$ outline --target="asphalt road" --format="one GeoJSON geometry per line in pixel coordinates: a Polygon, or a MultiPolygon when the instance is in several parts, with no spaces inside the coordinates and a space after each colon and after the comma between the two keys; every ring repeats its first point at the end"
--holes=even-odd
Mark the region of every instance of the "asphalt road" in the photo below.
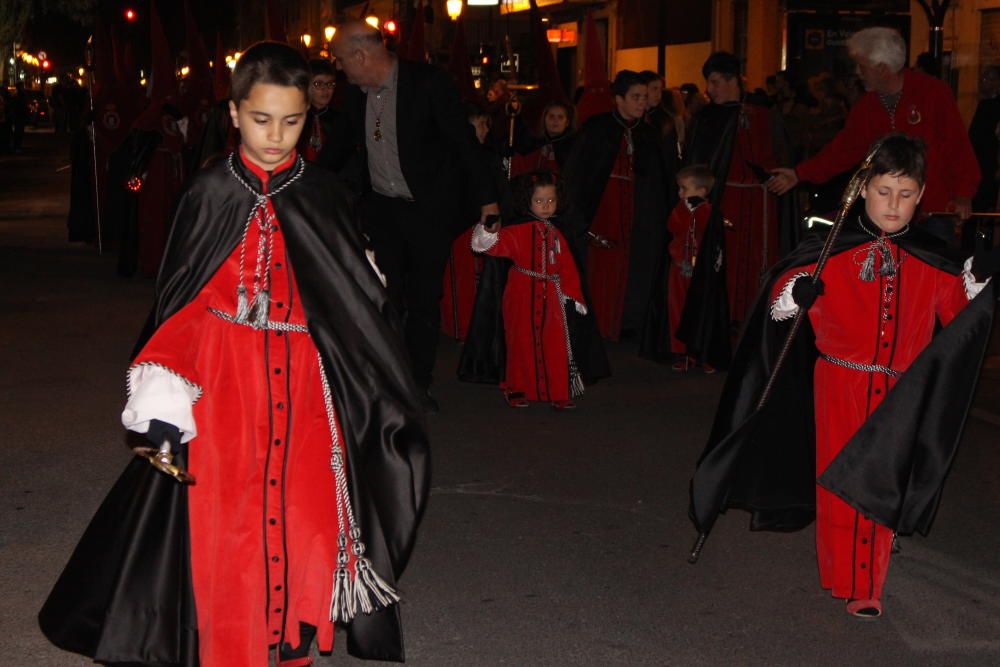
{"type": "MultiPolygon", "coordinates": [[[[557,413],[543,406],[511,411],[493,387],[462,385],[453,378],[459,345],[447,340],[442,344],[437,394],[444,411],[431,419],[434,471],[432,496],[412,562],[401,583],[408,662],[416,666],[569,665],[1000,665],[1000,455],[997,413],[1000,382],[988,370],[931,537],[906,539],[888,574],[885,617],[872,623],[853,619],[818,586],[811,529],[791,534],[749,533],[746,514],[734,512],[720,520],[697,567],[684,560],[694,534],[686,516],[687,482],[708,430],[723,378],[695,374],[683,376],[636,358],[630,344],[610,347],[615,376],[591,388],[573,413],[557,413]]],[[[0,423],[3,427],[0,497],[0,665],[89,665],[89,661],[51,647],[37,630],[36,613],[98,503],[130,457],[119,424],[127,357],[151,301],[151,281],[115,278],[113,258],[65,241],[68,177],[65,147],[51,135],[29,134],[24,156],[0,156],[0,341],[0,423]]],[[[332,657],[318,664],[352,663],[340,643],[332,657]]]]}

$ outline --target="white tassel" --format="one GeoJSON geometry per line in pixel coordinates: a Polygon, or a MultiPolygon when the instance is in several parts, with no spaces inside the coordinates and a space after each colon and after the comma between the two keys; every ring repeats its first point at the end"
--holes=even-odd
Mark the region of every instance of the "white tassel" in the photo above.
{"type": "Polygon", "coordinates": [[[860,269],[859,276],[860,280],[867,282],[874,281],[875,277],[874,265],[875,263],[875,244],[873,243],[870,247],[860,269]]]}
{"type": "Polygon", "coordinates": [[[331,622],[350,622],[356,614],[356,608],[353,582],[346,567],[338,567],[334,574],[334,583],[331,600],[330,617],[331,622]]]}
{"type": "Polygon", "coordinates": [[[235,315],[235,323],[246,324],[249,318],[250,310],[246,287],[242,285],[237,287],[237,305],[235,315]]]}
{"type": "Polygon", "coordinates": [[[896,273],[896,265],[893,259],[890,249],[883,244],[879,244],[879,248],[881,257],[881,264],[879,272],[881,276],[894,276],[896,273]]]}
{"type": "Polygon", "coordinates": [[[261,290],[255,298],[253,306],[251,310],[253,314],[253,326],[258,329],[263,329],[267,327],[269,316],[269,290],[261,290]]]}
{"type": "Polygon", "coordinates": [[[575,366],[571,366],[570,371],[570,388],[572,397],[578,397],[584,394],[585,387],[582,378],[575,366]]]}
{"type": "Polygon", "coordinates": [[[375,572],[367,558],[357,558],[355,566],[354,593],[359,608],[365,613],[369,614],[378,609],[385,608],[399,601],[400,598],[394,589],[375,572]]]}

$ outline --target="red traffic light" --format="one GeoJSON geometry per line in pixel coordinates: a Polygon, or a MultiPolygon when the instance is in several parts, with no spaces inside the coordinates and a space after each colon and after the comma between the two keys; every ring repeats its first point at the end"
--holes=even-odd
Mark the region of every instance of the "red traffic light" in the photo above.
{"type": "Polygon", "coordinates": [[[43,60],[41,63],[42,69],[46,70],[50,69],[51,65],[49,60],[43,60]]]}
{"type": "Polygon", "coordinates": [[[124,13],[125,19],[130,22],[135,21],[137,17],[137,13],[132,8],[127,8],[124,13]]]}
{"type": "Polygon", "coordinates": [[[394,20],[390,19],[384,23],[384,29],[387,33],[392,34],[396,34],[398,28],[397,24],[394,20]]]}

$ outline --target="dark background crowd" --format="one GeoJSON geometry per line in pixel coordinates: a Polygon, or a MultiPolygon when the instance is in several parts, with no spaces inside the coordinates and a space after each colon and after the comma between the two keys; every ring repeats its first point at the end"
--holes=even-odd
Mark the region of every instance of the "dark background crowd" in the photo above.
{"type": "MultiPolygon", "coordinates": [[[[746,89],[740,61],[730,53],[714,53],[703,66],[704,80],[669,89],[655,71],[619,72],[612,81],[589,65],[580,87],[569,96],[560,87],[521,85],[498,74],[478,90],[454,53],[448,67],[427,63],[425,50],[385,38],[385,33],[359,22],[361,37],[341,30],[324,57],[311,59],[310,110],[298,149],[304,157],[338,173],[356,194],[365,230],[394,285],[395,300],[405,313],[420,385],[429,389],[439,330],[463,340],[469,327],[480,266],[468,258],[467,233],[490,214],[512,219],[507,183],[517,175],[543,168],[561,176],[558,220],[585,280],[597,331],[604,340],[638,338],[642,355],[661,361],[674,359],[666,315],[667,220],[678,201],[676,174],[684,166],[703,165],[715,171],[715,187],[708,196],[728,230],[724,240],[729,331],[713,333],[683,324],[707,368],[726,365],[726,354],[707,351],[730,346],[756,293],[762,274],[812,226],[833,218],[845,182],[859,158],[841,146],[851,111],[875,95],[885,104],[919,70],[876,63],[839,78],[827,73],[800,81],[784,70],[767,78],[766,88],[746,89]],[[387,142],[370,138],[384,111],[383,93],[397,112],[387,118],[387,142]],[[796,174],[795,166],[825,164],[823,177],[796,174]],[[396,233],[374,221],[396,219],[396,233]],[[338,56],[337,45],[352,44],[338,56]]],[[[150,65],[146,92],[130,77],[129,53],[114,55],[114,37],[96,32],[91,112],[87,92],[71,79],[58,83],[47,97],[16,90],[4,98],[1,148],[19,151],[25,124],[49,122],[73,136],[73,198],[69,222],[70,240],[98,243],[118,253],[120,274],[154,276],[169,232],[170,210],[186,182],[203,164],[238,148],[227,105],[229,68],[218,47],[213,62],[189,12],[185,50],[191,74],[177,78],[174,57],[155,14],[150,22],[150,65]]],[[[937,206],[955,211],[955,236],[947,241],[968,248],[992,242],[992,220],[967,215],[997,209],[998,70],[989,67],[983,73],[982,100],[970,129],[982,177],[974,197],[958,188],[937,206]]],[[[936,110],[924,122],[915,107],[908,107],[910,125],[920,131],[938,122],[936,110]]],[[[949,122],[958,117],[954,99],[934,98],[925,104],[947,107],[949,122]]]]}

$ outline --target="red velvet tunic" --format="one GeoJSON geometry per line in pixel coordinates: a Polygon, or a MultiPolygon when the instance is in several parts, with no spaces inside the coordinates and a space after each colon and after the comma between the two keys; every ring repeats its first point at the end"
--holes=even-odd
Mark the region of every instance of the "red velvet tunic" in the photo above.
{"type": "MultiPolygon", "coordinates": [[[[816,337],[816,345],[820,353],[855,363],[881,365],[903,373],[931,339],[937,319],[945,326],[968,302],[962,277],[949,274],[925,263],[888,242],[898,263],[898,274],[892,277],[878,276],[879,260],[876,264],[876,279],[868,283],[859,279],[859,266],[867,251],[867,244],[831,257],[821,276],[826,289],[807,313],[816,337]]],[[[816,546],[821,585],[838,598],[879,600],[885,579],[891,550],[892,531],[858,513],[838,497],[817,485],[816,546]]],[[[885,373],[873,373],[846,368],[819,358],[815,370],[816,471],[820,475],[897,382],[885,373]]],[[[782,290],[795,273],[813,271],[814,265],[793,269],[775,282],[775,292],[782,290]]]]}
{"type": "Polygon", "coordinates": [[[519,271],[517,267],[542,274],[557,275],[563,296],[584,305],[579,275],[564,237],[549,223],[534,221],[502,228],[496,243],[485,253],[494,256],[511,258],[515,265],[509,272],[502,305],[507,355],[505,380],[501,385],[505,390],[524,393],[529,401],[565,401],[571,398],[569,375],[565,306],[558,293],[555,281],[536,278],[519,271]]]}
{"type": "Polygon", "coordinates": [[[776,197],[762,187],[759,179],[748,163],[770,170],[778,165],[771,128],[770,109],[752,104],[743,104],[741,113],[745,114],[739,125],[734,145],[721,206],[723,217],[733,225],[727,228],[725,236],[725,258],[730,320],[742,323],[759,290],[761,275],[778,259],[778,209],[776,197]]]}
{"type": "Polygon", "coordinates": [[[980,179],[979,167],[956,103],[948,84],[934,77],[906,69],[901,95],[892,119],[876,93],[869,92],[862,96],[850,111],[845,126],[826,147],[813,157],[797,166],[796,171],[800,179],[808,182],[821,183],[857,165],[864,158],[873,142],[894,129],[923,139],[927,146],[927,168],[926,189],[922,198],[921,211],[943,211],[955,197],[973,197],[980,179]]]}
{"type": "MultiPolygon", "coordinates": [[[[259,330],[226,321],[208,311],[211,307],[232,315],[235,309],[239,267],[239,245],[194,300],[162,324],[134,362],[159,364],[204,389],[193,409],[198,435],[189,443],[189,469],[198,482],[189,491],[192,572],[199,636],[200,663],[206,667],[268,664],[268,647],[279,642],[299,645],[299,622],[316,625],[319,649],[332,650],[334,628],[328,617],[337,552],[337,509],[331,459],[331,434],[323,395],[317,349],[307,332],[259,330]]],[[[270,320],[305,325],[305,316],[286,253],[279,220],[274,219],[270,268],[270,320]]],[[[246,272],[253,275],[259,229],[252,223],[247,236],[246,272]]],[[[266,189],[269,174],[249,164],[266,189]]]]}
{"type": "Polygon", "coordinates": [[[607,238],[613,245],[609,249],[590,244],[587,262],[587,278],[591,302],[598,330],[603,338],[616,341],[620,338],[627,282],[635,197],[634,165],[633,156],[629,154],[627,140],[624,134],[608,180],[589,232],[607,238]]]}
{"type": "Polygon", "coordinates": [[[482,270],[482,260],[473,253],[470,246],[472,227],[462,233],[452,244],[451,251],[443,278],[444,286],[441,304],[441,329],[443,333],[458,340],[465,340],[471,319],[479,276],[482,270]]]}
{"type": "Polygon", "coordinates": [[[667,249],[671,260],[668,274],[667,299],[671,344],[671,351],[675,353],[686,353],[686,345],[676,338],[676,333],[683,311],[691,279],[691,274],[711,211],[711,204],[704,202],[691,211],[684,201],[679,201],[668,219],[668,230],[672,237],[667,249]]]}

